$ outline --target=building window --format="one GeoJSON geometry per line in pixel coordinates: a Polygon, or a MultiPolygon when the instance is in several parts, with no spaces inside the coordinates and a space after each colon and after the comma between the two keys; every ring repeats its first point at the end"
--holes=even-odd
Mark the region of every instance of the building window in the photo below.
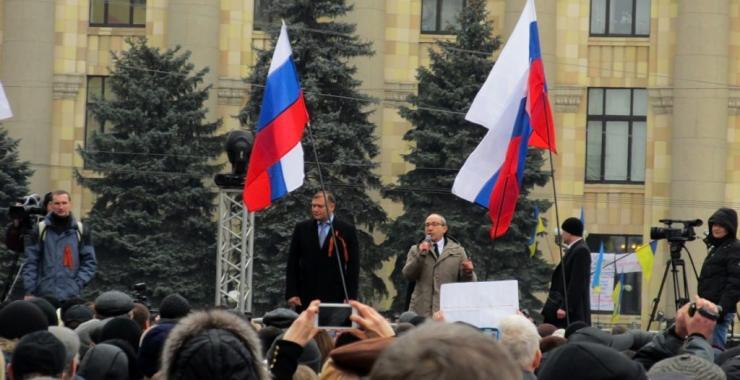
{"type": "Polygon", "coordinates": [[[591,0],[591,9],[590,30],[591,36],[648,36],[650,32],[650,0],[591,0]]]}
{"type": "Polygon", "coordinates": [[[643,183],[645,179],[646,118],[647,110],[647,91],[643,89],[589,88],[588,95],[587,136],[586,157],[586,182],[643,183]]]}
{"type": "Polygon", "coordinates": [[[97,100],[113,100],[114,98],[112,91],[110,91],[108,80],[106,76],[88,76],[87,81],[86,119],[85,130],[85,147],[88,147],[94,133],[104,133],[109,125],[110,124],[96,118],[91,111],[90,104],[97,100]]]}
{"type": "Polygon", "coordinates": [[[90,26],[135,27],[144,27],[146,20],[146,0],[90,0],[90,26]]]}
{"type": "MultiPolygon", "coordinates": [[[[617,235],[595,234],[589,234],[586,239],[587,244],[592,252],[599,252],[600,245],[603,241],[605,253],[633,253],[636,249],[642,245],[642,236],[638,235],[617,235]]],[[[622,296],[620,304],[620,313],[627,315],[641,315],[641,290],[642,272],[633,272],[631,273],[624,273],[624,282],[622,285],[622,296]]],[[[617,282],[620,274],[615,274],[615,285],[617,282]]],[[[605,261],[602,265],[609,265],[610,263],[605,261]]],[[[611,293],[611,288],[605,292],[611,293]]],[[[604,311],[603,313],[612,313],[604,311]]]]}
{"type": "Polygon", "coordinates": [[[422,0],[422,8],[421,31],[423,33],[446,34],[459,27],[458,17],[464,6],[464,0],[422,0]]]}

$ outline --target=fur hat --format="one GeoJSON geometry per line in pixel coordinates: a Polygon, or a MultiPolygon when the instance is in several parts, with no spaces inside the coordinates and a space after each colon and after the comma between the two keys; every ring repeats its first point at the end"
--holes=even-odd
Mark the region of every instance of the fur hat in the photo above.
{"type": "Polygon", "coordinates": [[[171,332],[166,341],[162,356],[162,372],[166,378],[189,379],[216,378],[232,378],[263,380],[268,380],[269,376],[262,361],[260,344],[255,332],[246,322],[230,312],[219,310],[211,310],[193,313],[180,321],[171,332]]]}
{"type": "Polygon", "coordinates": [[[376,360],[387,347],[394,342],[395,338],[380,337],[362,340],[357,342],[340,347],[331,351],[330,356],[336,366],[342,369],[347,370],[360,376],[367,376],[370,372],[376,360]]]}
{"type": "Polygon", "coordinates": [[[573,235],[581,237],[583,234],[584,227],[580,219],[574,217],[570,217],[563,222],[561,227],[563,231],[565,231],[573,235]]]}

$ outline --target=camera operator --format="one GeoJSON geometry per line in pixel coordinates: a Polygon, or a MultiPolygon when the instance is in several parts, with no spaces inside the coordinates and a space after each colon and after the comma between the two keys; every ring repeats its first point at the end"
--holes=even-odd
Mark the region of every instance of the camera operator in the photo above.
{"type": "Polygon", "coordinates": [[[725,347],[729,326],[733,319],[736,311],[736,304],[740,297],[740,242],[736,238],[738,219],[736,211],[729,208],[720,208],[709,218],[708,223],[710,234],[704,240],[709,249],[708,255],[704,261],[698,281],[698,295],[721,306],[722,310],[714,331],[713,346],[720,348],[725,347]]]}
{"type": "Polygon", "coordinates": [[[73,298],[80,297],[81,289],[93,278],[96,268],[96,261],[89,231],[82,226],[71,213],[71,200],[68,192],[61,190],[52,192],[51,211],[26,239],[25,246],[26,258],[22,272],[23,281],[27,297],[34,296],[50,296],[62,302],[73,298]]]}

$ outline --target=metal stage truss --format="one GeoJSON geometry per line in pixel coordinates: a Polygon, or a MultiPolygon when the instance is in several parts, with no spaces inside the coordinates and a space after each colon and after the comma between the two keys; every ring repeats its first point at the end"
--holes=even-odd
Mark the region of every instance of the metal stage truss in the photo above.
{"type": "Polygon", "coordinates": [[[242,189],[220,188],[218,197],[219,201],[218,239],[216,293],[215,306],[223,305],[243,313],[250,313],[252,309],[252,284],[254,241],[254,213],[249,213],[242,202],[242,189]]]}

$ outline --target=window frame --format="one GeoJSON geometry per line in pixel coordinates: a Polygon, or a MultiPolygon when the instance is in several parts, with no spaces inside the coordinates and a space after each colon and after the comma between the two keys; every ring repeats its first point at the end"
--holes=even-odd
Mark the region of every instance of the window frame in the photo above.
{"type": "MultiPolygon", "coordinates": [[[[110,1],[119,2],[127,1],[125,0],[98,0],[103,2],[103,23],[92,22],[92,11],[95,0],[90,0],[89,17],[89,26],[94,27],[116,27],[141,28],[146,27],[146,16],[143,24],[134,24],[134,14],[135,2],[138,0],[128,0],[129,6],[129,10],[128,14],[129,18],[129,23],[108,23],[109,13],[109,5],[110,1]]],[[[142,0],[143,2],[144,9],[146,9],[146,0],[142,0]]]]}
{"type": "MultiPolygon", "coordinates": [[[[612,1],[619,1],[617,0],[605,0],[604,29],[604,33],[594,33],[592,29],[593,9],[593,0],[589,0],[589,37],[614,37],[637,38],[644,38],[650,36],[650,25],[648,25],[648,32],[645,34],[637,34],[636,30],[637,22],[637,2],[641,0],[632,0],[632,14],[631,31],[629,34],[619,33],[610,33],[610,6],[612,1]]],[[[652,19],[650,13],[648,16],[648,20],[652,19]]],[[[646,1],[651,2],[651,0],[647,0],[646,1]]],[[[648,9],[650,9],[649,5],[648,9]]]]}
{"type": "MultiPolygon", "coordinates": [[[[90,107],[89,107],[92,101],[90,86],[91,79],[100,78],[101,80],[101,89],[100,93],[101,95],[101,99],[106,100],[106,83],[109,76],[103,75],[87,75],[86,88],[85,117],[84,142],[83,146],[87,149],[89,145],[89,137],[91,136],[88,129],[90,127],[88,121],[91,117],[95,119],[95,116],[91,114],[90,107]]],[[[105,133],[106,121],[101,121],[96,119],[96,120],[99,125],[100,129],[100,133],[105,133]]]]}
{"type": "MultiPolygon", "coordinates": [[[[632,308],[630,303],[627,304],[628,308],[625,308],[625,299],[623,296],[620,303],[620,315],[641,315],[642,307],[642,291],[644,275],[640,272],[633,273],[625,273],[625,283],[631,285],[633,290],[630,294],[634,295],[629,302],[636,302],[636,307],[632,308]],[[630,281],[626,281],[629,276],[630,281]]],[[[606,238],[613,239],[619,238],[624,239],[625,249],[618,252],[607,252],[610,253],[634,253],[630,249],[629,245],[631,240],[633,241],[639,239],[638,248],[643,242],[643,235],[619,234],[595,234],[590,234],[584,239],[592,252],[598,252],[599,247],[592,244],[588,244],[588,241],[597,244],[606,238]]],[[[593,310],[591,314],[611,314],[613,311],[601,310],[593,310]]],[[[615,285],[619,278],[620,273],[615,273],[615,285]]],[[[607,292],[611,295],[611,289],[607,292]]]]}
{"type": "MultiPolygon", "coordinates": [[[[633,123],[637,122],[641,122],[645,123],[646,135],[648,126],[647,121],[647,115],[634,116],[634,110],[635,90],[640,90],[647,91],[646,88],[599,87],[598,87],[589,87],[587,90],[587,96],[586,127],[586,140],[584,178],[584,182],[588,184],[613,184],[644,185],[645,181],[644,175],[642,180],[634,180],[630,179],[633,162],[632,148],[633,144],[633,123]],[[628,125],[627,136],[628,140],[627,144],[627,157],[626,180],[605,180],[606,158],[607,130],[606,126],[608,122],[626,122],[628,125]],[[589,129],[588,127],[591,122],[601,122],[601,144],[600,169],[599,179],[589,179],[588,174],[588,156],[589,150],[588,137],[589,129]],[[610,90],[630,90],[630,115],[610,115],[606,114],[607,104],[607,92],[610,90]],[[602,90],[602,115],[594,115],[590,114],[589,107],[591,100],[591,90],[602,90]]],[[[643,164],[643,171],[645,170],[644,163],[643,164]]]]}
{"type": "MultiPolygon", "coordinates": [[[[444,1],[454,1],[452,0],[433,0],[436,2],[435,19],[435,26],[434,30],[428,31],[423,29],[423,13],[424,1],[422,0],[420,3],[421,8],[420,17],[420,33],[430,35],[454,35],[456,32],[445,29],[443,29],[441,24],[442,20],[442,9],[444,1]]],[[[462,6],[461,10],[465,8],[466,4],[466,0],[460,0],[462,6]]],[[[458,15],[454,16],[457,18],[458,15]]]]}

